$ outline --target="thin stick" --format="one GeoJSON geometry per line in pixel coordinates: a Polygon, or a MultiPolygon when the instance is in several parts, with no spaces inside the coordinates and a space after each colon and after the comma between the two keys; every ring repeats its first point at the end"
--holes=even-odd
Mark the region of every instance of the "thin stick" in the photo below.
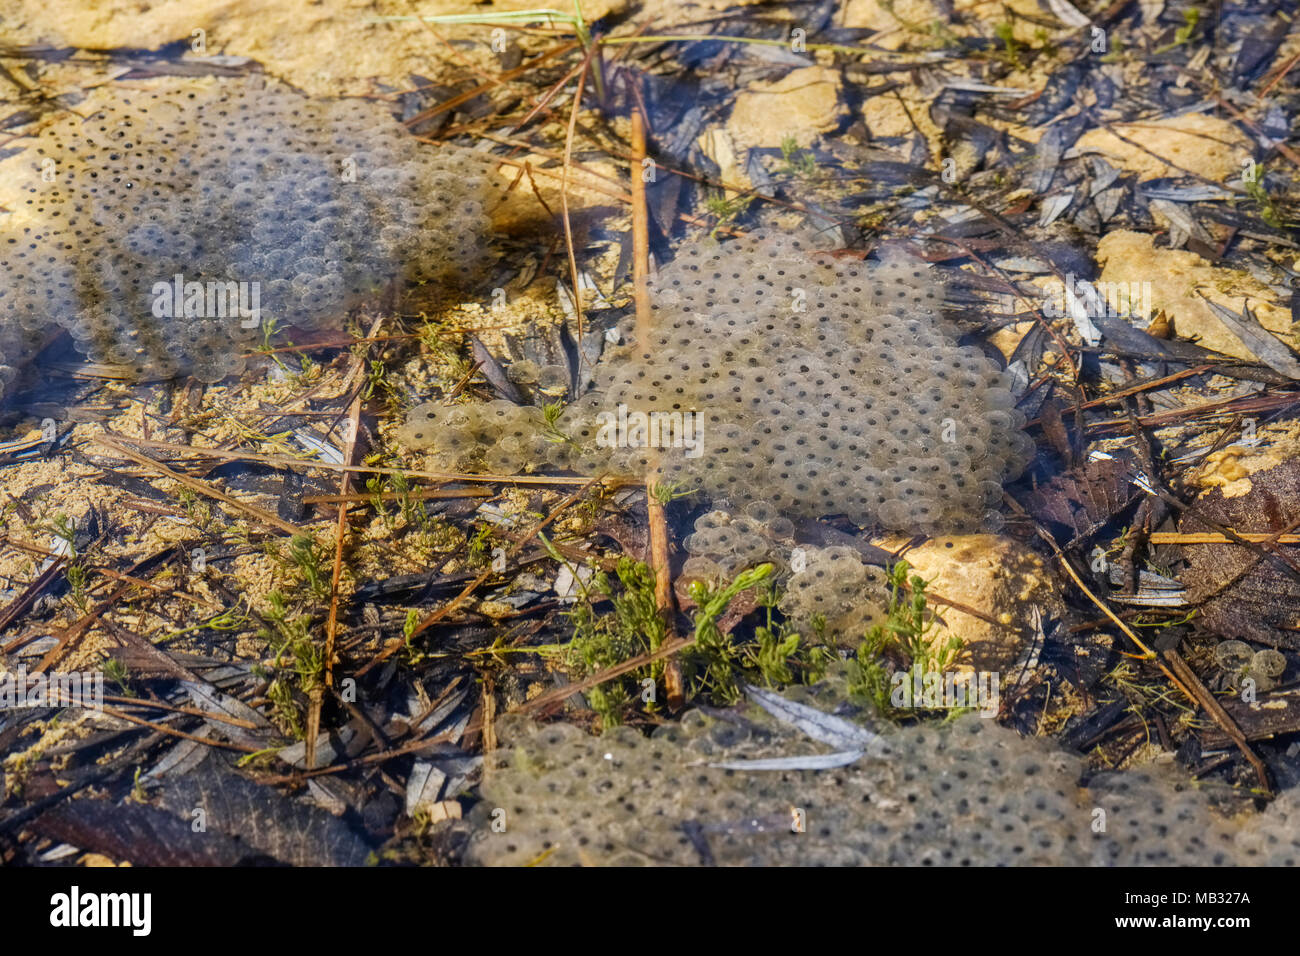
{"type": "Polygon", "coordinates": [[[1132,631],[1124,621],[1120,618],[1090,590],[1074,569],[1070,562],[1047,533],[1040,528],[1036,528],[1039,534],[1052,549],[1064,569],[1088,599],[1112,621],[1141,651],[1141,659],[1150,661],[1157,659],[1157,655],[1132,631]]]}
{"type": "Polygon", "coordinates": [[[290,535],[299,535],[304,533],[302,529],[281,519],[277,516],[255,506],[243,502],[215,489],[203,482],[177,472],[165,465],[119,442],[115,437],[105,434],[95,436],[92,440],[145,467],[174,480],[193,491],[221,502],[255,519],[260,523],[276,529],[290,535]]]}
{"type": "Polygon", "coordinates": [[[578,366],[580,375],[583,361],[583,351],[581,347],[584,331],[584,320],[582,306],[582,293],[571,224],[568,199],[570,165],[578,115],[580,111],[587,73],[596,48],[594,44],[586,53],[578,78],[578,82],[571,109],[565,144],[563,171],[561,183],[561,200],[562,218],[573,287],[573,303],[577,322],[578,366]]]}
{"type": "MultiPolygon", "coordinates": [[[[208,448],[150,440],[113,436],[118,441],[128,441],[135,446],[188,454],[225,461],[256,461],[286,467],[297,467],[354,473],[398,475],[444,481],[495,483],[504,482],[523,485],[584,485],[593,479],[582,477],[511,476],[440,472],[390,467],[343,465],[312,459],[300,459],[291,456],[208,448]]],[[[616,484],[628,483],[617,479],[601,479],[616,484]]]]}
{"type": "Polygon", "coordinates": [[[568,684],[512,708],[511,713],[535,713],[553,707],[575,694],[580,693],[607,681],[659,660],[667,659],[695,643],[695,636],[688,638],[679,638],[664,642],[657,651],[645,653],[605,669],[582,680],[568,684]]]}
{"type": "MultiPolygon", "coordinates": [[[[1153,532],[1148,537],[1149,543],[1157,545],[1199,545],[1236,543],[1226,535],[1211,532],[1203,533],[1153,532]]],[[[1294,534],[1277,535],[1266,533],[1249,533],[1235,532],[1236,537],[1251,543],[1286,544],[1300,544],[1300,535],[1294,534]]]]}
{"type": "MultiPolygon", "coordinates": [[[[45,672],[60,660],[71,644],[84,633],[133,586],[125,583],[120,585],[102,602],[76,622],[68,627],[59,638],[56,644],[42,659],[32,673],[36,674],[45,672]]],[[[10,652],[17,649],[11,647],[10,652]]]]}
{"type": "MultiPolygon", "coordinates": [[[[329,615],[327,620],[324,657],[325,671],[324,687],[314,687],[311,694],[306,741],[305,766],[309,770],[315,767],[315,744],[319,731],[319,723],[325,689],[334,687],[333,676],[338,625],[339,599],[339,588],[348,529],[348,502],[342,501],[337,506],[334,558],[331,575],[329,615]]],[[[350,429],[343,453],[344,461],[350,463],[354,459],[359,431],[362,399],[358,391],[351,405],[347,419],[350,429]]],[[[339,494],[346,497],[350,490],[351,475],[345,471],[341,476],[339,494]]]]}
{"type": "Polygon", "coordinates": [[[494,492],[487,489],[465,489],[426,488],[413,489],[403,492],[386,492],[375,494],[353,492],[345,494],[303,496],[301,500],[304,505],[327,504],[355,504],[370,503],[377,500],[382,502],[433,499],[486,498],[494,497],[494,492]]]}
{"type": "Polygon", "coordinates": [[[416,126],[428,119],[470,100],[526,73],[548,60],[571,51],[580,46],[576,40],[562,45],[542,54],[512,70],[500,75],[495,79],[435,105],[403,122],[409,127],[416,126]]]}
{"type": "Polygon", "coordinates": [[[1238,747],[1256,772],[1260,785],[1267,792],[1271,792],[1265,767],[1258,756],[1253,751],[1241,730],[1208,691],[1190,667],[1173,648],[1158,655],[1144,644],[1128,626],[1086,586],[1069,561],[1044,529],[1036,526],[1035,530],[1054,551],[1061,564],[1075,583],[1092,602],[1143,652],[1140,659],[1153,662],[1171,683],[1180,690],[1187,699],[1202,707],[1238,747]]]}
{"type": "Polygon", "coordinates": [[[1260,99],[1267,97],[1273,88],[1300,60],[1300,53],[1299,51],[1284,64],[1275,70],[1272,78],[1258,95],[1260,99]]]}
{"type": "Polygon", "coordinates": [[[249,753],[256,753],[258,749],[251,746],[228,742],[211,738],[202,738],[130,715],[115,708],[104,706],[101,711],[107,715],[161,733],[209,746],[249,753]]]}
{"type": "MultiPolygon", "coordinates": [[[[643,167],[646,150],[644,115],[635,106],[631,112],[631,158],[633,274],[637,343],[643,351],[648,349],[652,327],[652,314],[648,285],[649,257],[648,212],[643,167]]],[[[654,574],[656,606],[666,625],[666,639],[670,642],[674,639],[673,622],[675,610],[672,593],[668,535],[665,510],[657,494],[659,455],[656,451],[645,481],[649,535],[649,560],[654,574]]],[[[671,708],[680,708],[684,702],[684,682],[679,662],[672,659],[666,663],[664,674],[665,691],[671,708]]]]}
{"type": "Polygon", "coordinates": [[[157,709],[219,722],[249,730],[260,730],[260,726],[254,722],[219,713],[188,707],[172,705],[165,702],[147,699],[126,697],[105,694],[103,698],[107,702],[129,706],[150,709],[157,709]]]}
{"type": "Polygon", "coordinates": [[[1171,648],[1163,652],[1164,657],[1185,685],[1184,691],[1203,708],[1232,740],[1254,769],[1260,786],[1267,794],[1272,792],[1265,765],[1253,750],[1241,729],[1202,683],[1197,675],[1176,650],[1171,648]]]}

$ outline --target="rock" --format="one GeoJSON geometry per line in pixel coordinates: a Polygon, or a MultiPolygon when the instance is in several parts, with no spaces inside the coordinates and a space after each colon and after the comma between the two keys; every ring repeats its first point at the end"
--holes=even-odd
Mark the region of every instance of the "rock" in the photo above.
{"type": "Polygon", "coordinates": [[[1172,319],[1178,336],[1185,339],[1195,338],[1201,346],[1236,357],[1254,361],[1258,360],[1218,318],[1198,294],[1197,289],[1216,303],[1239,313],[1244,299],[1265,328],[1274,333],[1289,333],[1291,325],[1290,311],[1272,303],[1275,294],[1246,272],[1216,267],[1195,253],[1155,247],[1153,235],[1121,230],[1107,234],[1098,245],[1097,258],[1103,267],[1099,282],[1121,284],[1150,283],[1150,304],[1153,312],[1165,311],[1172,319]]]}
{"type": "Polygon", "coordinates": [[[892,3],[885,0],[848,0],[844,9],[842,26],[853,29],[868,29],[880,31],[879,35],[872,37],[872,43],[884,49],[895,50],[907,43],[907,26],[924,28],[940,16],[935,4],[929,0],[898,0],[892,3]]]}
{"type": "MultiPolygon", "coordinates": [[[[428,75],[439,46],[427,27],[417,22],[369,23],[377,15],[497,13],[537,8],[530,0],[504,0],[476,5],[467,0],[427,0],[417,9],[399,4],[378,5],[369,0],[278,0],[274,5],[258,0],[189,0],[183,3],[149,3],[138,0],[102,0],[90,5],[81,0],[0,0],[0,22],[5,25],[5,41],[14,44],[44,44],[93,50],[159,48],[180,41],[195,43],[195,31],[201,30],[205,54],[250,58],[278,77],[311,95],[361,95],[374,93],[373,80],[402,89],[411,88],[410,74],[428,75]]],[[[476,39],[485,65],[497,57],[491,52],[487,26],[460,26],[452,37],[476,39]]],[[[589,23],[625,7],[627,0],[582,0],[583,14],[589,23]]]]}
{"type": "Polygon", "coordinates": [[[847,112],[840,100],[840,80],[837,72],[821,65],[795,70],[773,83],[758,82],[737,94],[727,129],[737,146],[779,148],[786,137],[793,136],[800,147],[809,147],[817,135],[836,128],[847,112]]]}
{"type": "Polygon", "coordinates": [[[1076,143],[1075,149],[1100,153],[1113,164],[1138,174],[1140,182],[1162,177],[1183,175],[1185,171],[1219,182],[1241,174],[1243,161],[1252,155],[1252,146],[1232,123],[1204,114],[1191,114],[1166,119],[1129,124],[1113,124],[1113,129],[1095,128],[1088,131],[1076,143]]]}
{"type": "Polygon", "coordinates": [[[1288,421],[1263,426],[1254,432],[1253,441],[1247,438],[1214,452],[1192,476],[1195,482],[1205,490],[1220,489],[1224,498],[1231,499],[1251,493],[1253,486],[1252,476],[1272,469],[1286,462],[1300,457],[1300,421],[1288,421]]]}
{"type": "MultiPolygon", "coordinates": [[[[1003,671],[1003,676],[1020,655],[1034,631],[1033,610],[1038,607],[1045,618],[1063,613],[1063,602],[1056,576],[1040,556],[1012,538],[990,534],[971,534],[934,538],[902,555],[916,573],[927,581],[927,593],[973,608],[999,621],[996,625],[955,608],[932,604],[944,621],[933,637],[937,647],[955,635],[964,645],[957,662],[957,671],[1003,671]]],[[[905,542],[899,540],[875,542],[896,552],[905,542]]]]}

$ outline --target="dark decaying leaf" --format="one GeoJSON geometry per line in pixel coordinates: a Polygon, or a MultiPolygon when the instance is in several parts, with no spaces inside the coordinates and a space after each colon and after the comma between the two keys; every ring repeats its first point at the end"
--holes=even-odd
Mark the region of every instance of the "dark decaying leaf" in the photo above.
{"type": "Polygon", "coordinates": [[[1282,17],[1275,18],[1267,17],[1264,23],[1256,25],[1250,34],[1242,38],[1241,44],[1232,71],[1233,79],[1240,88],[1246,86],[1261,76],[1273,60],[1288,31],[1288,27],[1282,17]]]}
{"type": "MultiPolygon", "coordinates": [[[[1254,550],[1235,544],[1184,545],[1183,551],[1189,566],[1181,577],[1188,588],[1188,602],[1200,609],[1200,623],[1225,637],[1242,639],[1300,649],[1300,585],[1293,570],[1275,556],[1260,559],[1254,550]]],[[[1300,461],[1293,460],[1251,476],[1251,492],[1227,499],[1218,488],[1197,501],[1194,515],[1186,514],[1181,521],[1178,530],[1189,533],[1214,531],[1206,521],[1244,533],[1275,533],[1300,521],[1300,461]]]]}
{"type": "Polygon", "coordinates": [[[34,832],[133,865],[180,866],[225,866],[254,863],[279,863],[300,866],[357,866],[365,864],[371,847],[342,821],[321,810],[242,777],[213,757],[191,773],[169,777],[155,805],[89,799],[65,801],[32,822],[34,832]]]}
{"type": "Polygon", "coordinates": [[[473,360],[479,364],[479,370],[497,394],[504,399],[518,405],[526,404],[526,399],[515,385],[506,375],[499,363],[477,336],[470,334],[470,338],[473,360]]]}
{"type": "Polygon", "coordinates": [[[450,597],[463,588],[465,584],[477,576],[467,572],[448,575],[438,571],[424,573],[400,575],[365,582],[353,595],[353,603],[362,604],[370,602],[383,603],[424,601],[450,597]]]}
{"type": "Polygon", "coordinates": [[[1086,535],[1107,523],[1144,493],[1131,482],[1132,470],[1130,466],[1116,459],[1089,460],[1079,467],[1055,477],[1029,494],[1025,502],[1027,510],[1041,522],[1069,529],[1076,538],[1086,535]]]}
{"type": "Polygon", "coordinates": [[[1134,328],[1123,318],[1099,316],[1092,320],[1104,335],[1103,349],[1114,355],[1145,361],[1166,361],[1189,365],[1213,364],[1221,366],[1219,370],[1236,378],[1270,384],[1290,384],[1292,379],[1261,363],[1250,363],[1177,339],[1161,340],[1144,331],[1134,328]]]}
{"type": "Polygon", "coordinates": [[[1131,709],[1131,703],[1126,699],[1122,698],[1114,701],[1097,703],[1090,713],[1073,718],[1069,721],[1061,739],[1063,745],[1073,749],[1081,749],[1091,745],[1124,717],[1131,709]]]}
{"type": "Polygon", "coordinates": [[[1264,363],[1275,371],[1292,379],[1300,379],[1300,362],[1289,348],[1262,326],[1248,306],[1244,306],[1240,315],[1202,296],[1206,303],[1216,315],[1243,344],[1264,363]]]}
{"type": "Polygon", "coordinates": [[[317,808],[287,797],[275,789],[257,784],[222,766],[219,758],[212,758],[196,772],[168,782],[159,798],[160,805],[183,819],[192,819],[195,809],[203,809],[208,833],[218,832],[235,839],[248,848],[248,855],[262,854],[280,862],[298,866],[359,866],[365,863],[371,848],[346,823],[317,808]]]}
{"type": "Polygon", "coordinates": [[[43,836],[70,844],[88,852],[100,853],[117,862],[129,862],[137,866],[228,866],[250,862],[263,855],[220,832],[193,833],[191,822],[164,810],[140,804],[116,804],[108,800],[85,799],[67,801],[46,812],[31,824],[31,830],[43,836]]]}

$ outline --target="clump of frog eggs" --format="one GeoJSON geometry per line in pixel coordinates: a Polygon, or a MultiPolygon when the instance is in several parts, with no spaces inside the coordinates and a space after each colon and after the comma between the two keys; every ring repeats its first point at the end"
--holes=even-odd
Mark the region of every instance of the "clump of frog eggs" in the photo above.
{"type": "MultiPolygon", "coordinates": [[[[607,349],[595,372],[592,390],[569,405],[553,426],[561,439],[542,456],[536,443],[518,442],[492,460],[501,475],[560,466],[583,473],[642,478],[653,467],[660,481],[702,491],[734,512],[809,517],[841,514],[860,524],[915,531],[975,529],[1001,497],[1001,482],[1019,475],[1033,451],[1007,378],[977,347],[961,346],[941,315],[942,289],[927,265],[888,248],[877,264],[822,255],[798,238],[760,233],[722,245],[706,241],[684,247],[652,283],[652,333],[637,343],[633,318],[619,324],[619,344],[607,349]]],[[[455,466],[484,467],[487,455],[472,446],[501,440],[482,414],[455,425],[450,412],[422,406],[398,434],[408,445],[441,454],[455,466]]],[[[508,428],[528,413],[511,420],[494,408],[490,414],[508,428]]]]}
{"type": "MultiPolygon", "coordinates": [[[[764,520],[752,514],[735,516],[716,509],[697,517],[693,531],[681,543],[688,556],[675,583],[680,593],[695,579],[715,584],[733,579],[740,572],[768,562],[773,565],[772,581],[780,586],[782,594],[779,606],[792,627],[804,634],[820,633],[831,642],[851,645],[862,638],[870,627],[883,621],[889,597],[887,574],[881,568],[867,564],[855,549],[845,546],[822,547],[794,542],[795,525],[782,515],[770,515],[764,520]]],[[[751,511],[762,514],[763,508],[751,506],[751,511]]]]}
{"type": "Polygon", "coordinates": [[[548,425],[542,410],[534,406],[523,406],[499,399],[486,403],[445,406],[434,401],[411,408],[398,434],[407,444],[430,449],[454,468],[481,471],[496,474],[514,474],[522,460],[542,470],[568,468],[571,456],[563,435],[548,425]]]}
{"type": "Polygon", "coordinates": [[[147,91],[119,89],[91,112],[67,110],[39,131],[32,146],[9,164],[26,197],[15,226],[0,240],[7,268],[0,277],[0,387],[35,349],[53,323],[68,330],[81,353],[137,376],[168,377],[182,372],[210,382],[242,369],[245,352],[262,342],[264,322],[307,328],[341,326],[348,312],[396,279],[450,283],[472,272],[485,260],[485,207],[491,199],[493,177],[483,155],[460,147],[419,145],[383,106],[367,100],[310,100],[284,87],[256,88],[248,83],[172,80],[153,83],[147,91]]]}
{"type": "MultiPolygon", "coordinates": [[[[888,756],[865,756],[845,767],[820,770],[745,770],[716,764],[818,753],[826,750],[752,705],[740,711],[691,712],[647,735],[622,727],[595,738],[566,723],[542,725],[514,716],[500,723],[500,747],[485,758],[481,797],[467,820],[469,861],[486,865],[686,865],[706,863],[725,865],[1300,865],[1300,799],[1292,792],[1243,825],[1215,813],[1208,795],[1168,771],[1105,773],[1080,786],[1083,762],[1042,738],[1025,738],[973,713],[943,725],[916,725],[883,733],[888,756]]],[[[786,695],[829,713],[846,713],[845,675],[841,669],[816,686],[788,690],[786,695]]]]}
{"type": "Polygon", "coordinates": [[[1252,650],[1244,641],[1228,640],[1218,644],[1214,651],[1215,660],[1224,671],[1229,682],[1235,689],[1240,689],[1246,680],[1253,681],[1255,691],[1260,693],[1272,690],[1278,685],[1287,665],[1285,656],[1275,649],[1252,650]]]}

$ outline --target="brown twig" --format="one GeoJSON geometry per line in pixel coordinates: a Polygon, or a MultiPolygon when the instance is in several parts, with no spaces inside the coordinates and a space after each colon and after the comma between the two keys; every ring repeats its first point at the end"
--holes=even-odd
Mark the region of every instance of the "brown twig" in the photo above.
{"type": "Polygon", "coordinates": [[[1215,722],[1233,741],[1255,771],[1260,788],[1266,793],[1272,793],[1266,767],[1252,748],[1238,725],[1205,687],[1193,670],[1175,649],[1171,648],[1161,653],[1180,680],[1185,693],[1205,709],[1215,722]]]}
{"type": "Polygon", "coordinates": [[[343,494],[303,496],[300,500],[305,505],[328,504],[357,504],[370,503],[376,500],[383,502],[434,499],[490,498],[495,496],[494,492],[486,489],[471,489],[417,488],[402,492],[386,492],[373,494],[356,492],[343,494]]]}
{"type": "Polygon", "coordinates": [[[579,47],[579,43],[574,41],[554,48],[488,82],[442,102],[419,113],[404,122],[409,127],[413,127],[441,113],[454,108],[530,71],[546,61],[569,52],[579,47]]]}
{"type": "MultiPolygon", "coordinates": [[[[200,447],[152,440],[126,439],[136,446],[187,454],[223,461],[254,461],[285,467],[315,469],[340,472],[405,476],[444,481],[494,483],[504,482],[521,485],[584,485],[593,479],[583,477],[511,476],[441,472],[390,467],[337,464],[316,459],[296,458],[292,456],[200,447]]],[[[620,479],[603,479],[612,483],[619,483],[620,479]]]]}
{"type": "Polygon", "coordinates": [[[512,708],[510,712],[524,714],[541,712],[561,703],[572,695],[583,692],[602,683],[660,660],[668,659],[696,642],[693,636],[689,638],[679,638],[664,642],[657,651],[644,653],[591,675],[581,680],[556,689],[512,708]]]}
{"type": "MultiPolygon", "coordinates": [[[[648,285],[649,255],[648,214],[643,167],[646,150],[644,117],[638,108],[631,111],[631,159],[633,271],[637,345],[644,351],[649,347],[652,317],[648,285]]],[[[645,482],[649,536],[649,560],[654,574],[656,606],[666,625],[666,640],[671,641],[674,636],[673,624],[674,607],[669,556],[669,545],[665,510],[657,495],[658,471],[658,456],[656,452],[645,482]]],[[[666,695],[671,709],[680,708],[684,702],[684,682],[679,662],[671,660],[665,665],[664,678],[666,695]]]]}
{"type": "MultiPolygon", "coordinates": [[[[561,211],[572,284],[573,303],[577,325],[577,341],[581,344],[584,334],[584,318],[582,306],[582,290],[574,245],[568,198],[570,167],[577,120],[581,107],[586,78],[597,46],[593,44],[584,58],[581,67],[571,109],[565,144],[563,170],[561,182],[561,211]]],[[[584,352],[580,346],[578,350],[578,370],[581,375],[584,352]]]]}
{"type": "MultiPolygon", "coordinates": [[[[1204,686],[1185,661],[1174,649],[1165,650],[1159,655],[1145,644],[1130,627],[1090,590],[1048,533],[1035,523],[1035,530],[1054,552],[1061,565],[1088,599],[1140,649],[1141,655],[1125,654],[1155,664],[1168,680],[1189,700],[1201,706],[1234,742],[1255,770],[1261,787],[1266,792],[1271,792],[1266,769],[1258,756],[1254,753],[1242,732],[1204,686]]],[[[1023,514],[1023,510],[1016,505],[1014,509],[1023,514]]]]}
{"type": "Polygon", "coordinates": [[[59,661],[72,643],[90,629],[100,616],[115,604],[133,585],[124,583],[118,586],[107,598],[88,613],[64,630],[56,644],[41,660],[32,673],[42,673],[59,661]]]}
{"type": "Polygon", "coordinates": [[[212,487],[206,483],[179,473],[165,465],[122,443],[129,440],[134,444],[144,443],[126,437],[107,434],[94,436],[92,441],[113,451],[147,468],[173,480],[198,493],[216,500],[241,512],[262,524],[290,535],[298,535],[303,533],[302,529],[256,506],[242,502],[212,487]]]}
{"type": "MultiPolygon", "coordinates": [[[[338,504],[335,531],[335,544],[330,586],[330,603],[326,628],[324,656],[325,673],[323,686],[315,686],[310,690],[305,743],[305,767],[310,770],[315,766],[316,747],[325,690],[334,688],[333,678],[338,628],[339,591],[348,526],[348,503],[343,501],[338,504]]],[[[362,403],[362,389],[358,387],[352,396],[346,419],[348,423],[342,456],[344,465],[354,462],[359,441],[362,403]]],[[[349,383],[364,371],[368,348],[355,353],[345,384],[349,383]]],[[[351,473],[343,472],[340,479],[339,495],[345,497],[350,493],[351,473]]],[[[380,329],[383,319],[375,320],[368,333],[371,337],[380,329]]]]}

